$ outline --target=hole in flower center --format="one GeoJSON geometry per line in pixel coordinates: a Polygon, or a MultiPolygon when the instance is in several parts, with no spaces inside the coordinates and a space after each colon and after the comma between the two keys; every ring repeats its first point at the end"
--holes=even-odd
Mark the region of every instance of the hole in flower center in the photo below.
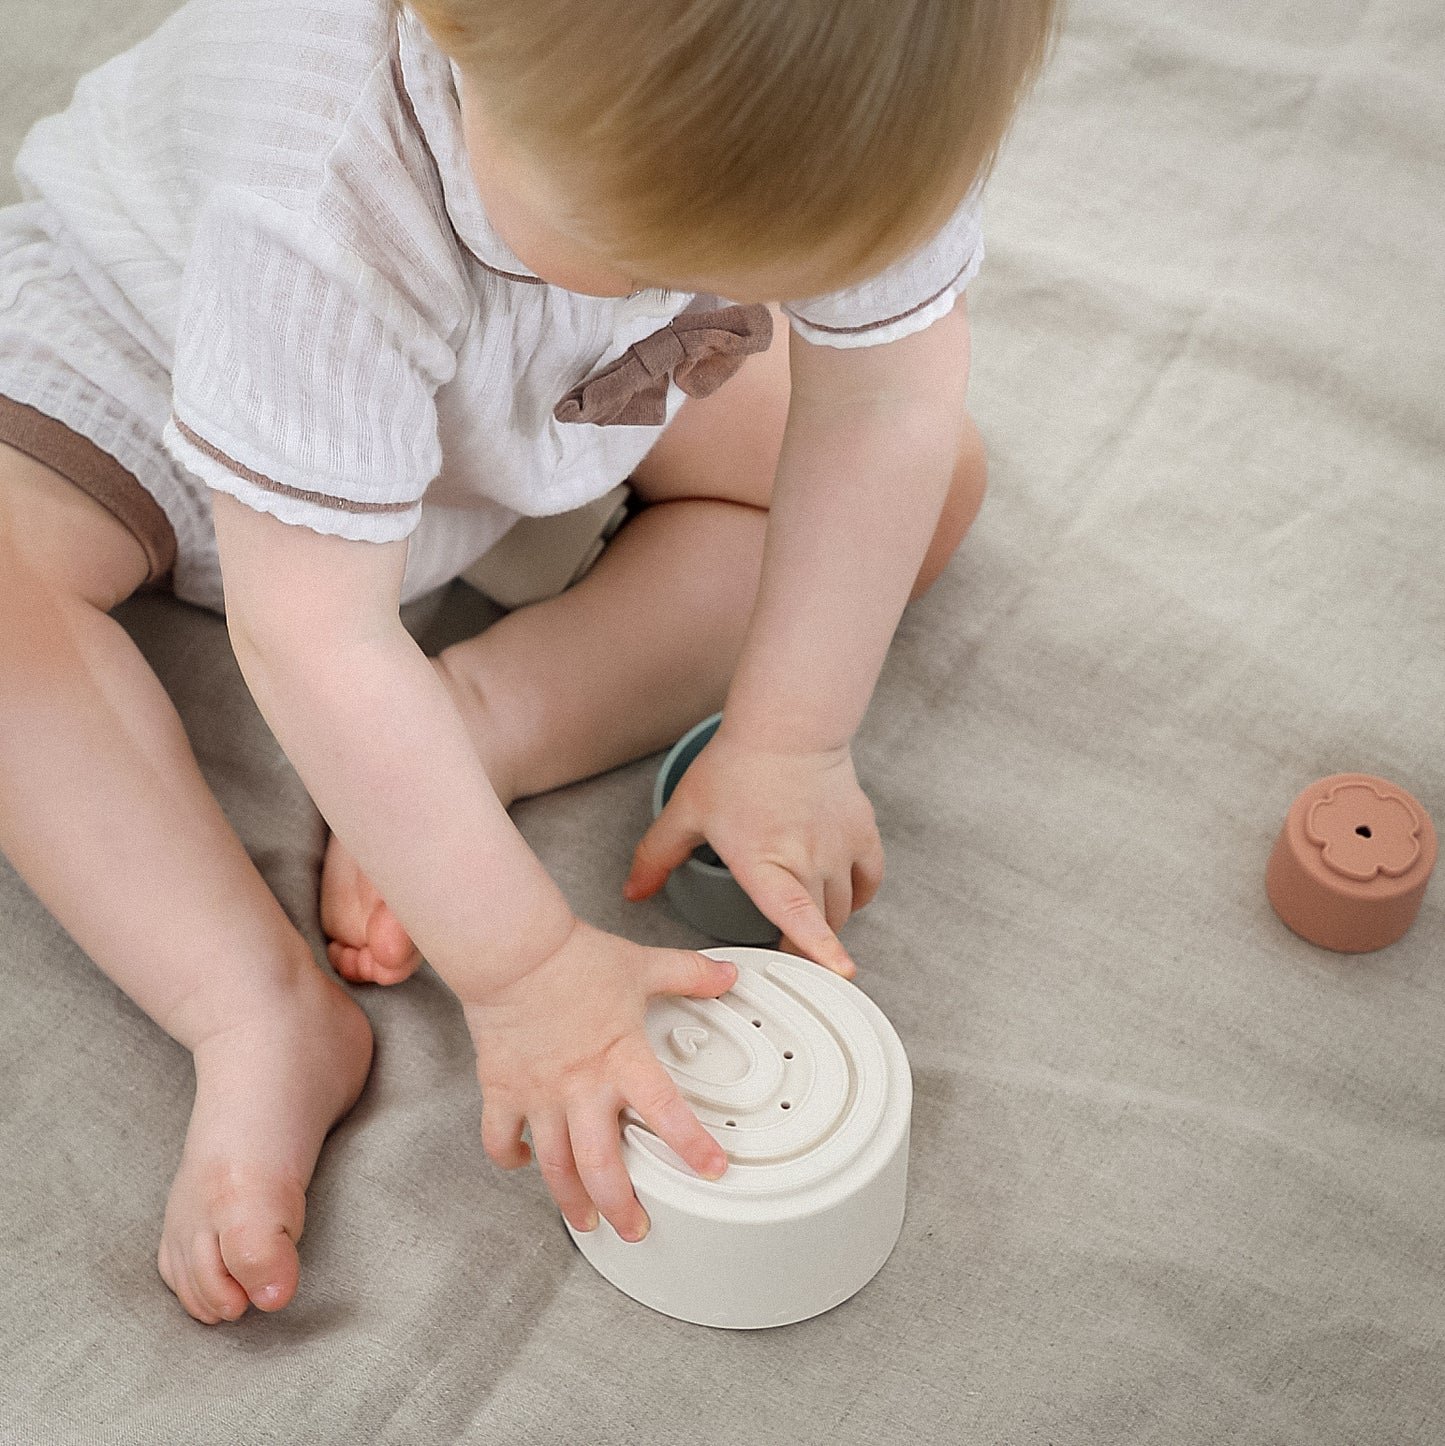
{"type": "Polygon", "coordinates": [[[1360,825],[1355,830],[1357,835],[1367,839],[1372,838],[1372,830],[1366,825],[1360,825]]]}

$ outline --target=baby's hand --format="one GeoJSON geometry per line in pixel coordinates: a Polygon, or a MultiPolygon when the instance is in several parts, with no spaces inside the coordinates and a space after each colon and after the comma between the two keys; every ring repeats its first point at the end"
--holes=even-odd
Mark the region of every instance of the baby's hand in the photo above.
{"type": "Polygon", "coordinates": [[[783,932],[783,945],[850,979],[857,969],[835,935],[851,914],[872,899],[883,877],[883,850],[870,803],[859,787],[848,747],[817,753],[794,754],[765,751],[732,740],[721,726],[683,774],[667,804],[637,846],[624,895],[634,901],[652,896],[700,843],[708,842],[761,912],[783,932]]]}
{"type": "Polygon", "coordinates": [[[597,1227],[599,1211],[625,1240],[642,1240],[649,1223],[622,1163],[619,1114],[628,1107],[693,1169],[707,1178],[719,1178],[728,1165],[722,1148],[699,1123],[649,1045],[642,1023],[649,998],[662,994],[709,998],[725,993],[737,979],[736,966],[689,951],[643,947],[578,921],[560,949],[519,977],[481,999],[461,1000],[475,1046],[484,1101],[482,1132],[484,1148],[495,1163],[507,1170],[525,1165],[533,1152],[548,1188],[568,1221],[581,1232],[597,1227]],[[532,1150],[520,1139],[524,1124],[530,1127],[532,1150]]]}

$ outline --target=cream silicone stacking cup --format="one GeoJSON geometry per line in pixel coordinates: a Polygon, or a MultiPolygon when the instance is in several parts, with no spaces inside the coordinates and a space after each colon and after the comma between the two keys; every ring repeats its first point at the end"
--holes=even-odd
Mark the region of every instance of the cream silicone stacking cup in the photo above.
{"type": "Polygon", "coordinates": [[[718,1001],[660,997],[648,1007],[648,1039],[701,1121],[727,1151],[730,1166],[720,1181],[703,1180],[630,1113],[624,1115],[623,1160],[652,1225],[643,1242],[625,1243],[605,1221],[590,1233],[569,1230],[586,1259],[611,1283],[645,1305],[685,1321],[726,1328],[762,1328],[803,1320],[838,1305],[863,1287],[884,1264],[899,1236],[904,1215],[912,1081],[903,1045],[882,1012],[855,986],[808,960],[766,949],[722,946],[703,953],[738,965],[738,983],[718,1001]]]}

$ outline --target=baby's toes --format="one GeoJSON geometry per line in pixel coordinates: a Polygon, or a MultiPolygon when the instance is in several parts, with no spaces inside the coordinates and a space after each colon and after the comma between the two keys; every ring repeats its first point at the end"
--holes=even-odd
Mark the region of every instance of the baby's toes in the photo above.
{"type": "Polygon", "coordinates": [[[157,1259],[158,1270],[164,1282],[188,1314],[203,1324],[217,1324],[220,1318],[202,1304],[187,1267],[183,1268],[171,1255],[167,1242],[163,1240],[159,1249],[157,1259]]]}
{"type": "Polygon", "coordinates": [[[420,966],[421,958],[407,933],[340,841],[333,834],[329,840],[322,870],[320,920],[328,939],[327,956],[337,973],[352,983],[396,984],[407,978],[420,966]]]}
{"type": "Polygon", "coordinates": [[[421,964],[421,956],[404,927],[383,901],[378,900],[368,919],[365,946],[361,953],[369,956],[371,976],[378,984],[394,984],[408,978],[421,964]]]}
{"type": "Polygon", "coordinates": [[[163,1239],[158,1252],[157,1265],[162,1278],[188,1313],[201,1324],[216,1325],[222,1320],[236,1320],[247,1308],[248,1302],[245,1293],[222,1267],[214,1238],[208,1236],[192,1241],[191,1250],[172,1253],[168,1241],[163,1239]]]}
{"type": "Polygon", "coordinates": [[[362,951],[355,947],[337,940],[331,940],[327,946],[328,959],[335,971],[343,978],[352,983],[370,983],[375,982],[368,962],[362,960],[362,951]]]}
{"type": "Polygon", "coordinates": [[[222,1228],[218,1240],[218,1261],[250,1301],[263,1311],[276,1311],[288,1304],[295,1295],[299,1279],[299,1258],[292,1237],[280,1226],[266,1226],[244,1222],[222,1228]]]}
{"type": "Polygon", "coordinates": [[[197,1239],[189,1257],[190,1277],[196,1294],[205,1307],[220,1320],[234,1321],[244,1314],[249,1304],[247,1292],[225,1265],[216,1236],[206,1233],[197,1239]]]}
{"type": "Polygon", "coordinates": [[[421,957],[400,925],[393,922],[401,940],[383,941],[374,946],[369,943],[357,948],[334,940],[327,945],[328,958],[336,972],[351,983],[362,984],[393,985],[404,981],[420,966],[421,957]]]}

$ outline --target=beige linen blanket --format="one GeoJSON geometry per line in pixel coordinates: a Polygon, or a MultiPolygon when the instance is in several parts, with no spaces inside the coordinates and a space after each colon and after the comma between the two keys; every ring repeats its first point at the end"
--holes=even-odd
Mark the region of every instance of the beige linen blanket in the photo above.
{"type": "MultiPolygon", "coordinates": [[[[284,1314],[206,1330],[184,1315],[154,1271],[153,1250],[191,1099],[189,1058],[108,984],[0,862],[0,1440],[18,1443],[747,1443],[751,1446],[1188,1443],[1424,1446],[1445,1441],[1445,892],[1439,878],[1406,939],[1371,957],[1333,956],[1288,933],[1265,902],[1263,864],[1292,797],[1320,775],[1354,769],[1393,778],[1445,824],[1445,26],[1437,0],[1079,0],[1049,78],[1022,117],[988,193],[988,262],[969,294],[976,342],[972,402],[992,454],[992,491],[976,528],[934,591],[907,612],[855,749],[889,852],[885,887],[844,933],[867,989],[905,1040],[917,1082],[908,1219],[892,1260],[864,1292],[825,1317],[770,1333],[716,1333],[649,1313],[603,1283],[569,1244],[535,1171],[503,1176],[482,1156],[469,1044],[457,1006],[429,969],[395,991],[357,991],[379,1034],[377,1068],[357,1109],[328,1142],[310,1195],[300,1296],[284,1314]]],[[[223,805],[287,907],[318,943],[314,889],[325,829],[248,699],[218,618],[149,599],[119,613],[172,690],[223,805]]],[[[517,823],[585,918],[647,942],[704,943],[660,906],[620,898],[631,850],[647,823],[654,758],[516,807],[517,823]]],[[[164,18],[169,1],[5,0],[0,43],[0,154],[9,159],[32,120],[64,104],[77,77],[164,18]]],[[[495,616],[461,585],[410,619],[431,646],[495,616]]]]}

